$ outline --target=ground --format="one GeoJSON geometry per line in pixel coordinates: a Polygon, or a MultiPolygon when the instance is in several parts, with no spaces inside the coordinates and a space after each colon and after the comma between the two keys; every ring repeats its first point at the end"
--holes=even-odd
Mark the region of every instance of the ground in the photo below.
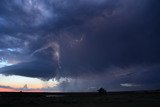
{"type": "Polygon", "coordinates": [[[158,91],[143,91],[139,92],[111,92],[104,95],[97,93],[26,93],[22,92],[14,93],[0,93],[0,107],[44,107],[122,107],[160,107],[160,92],[158,91]]]}

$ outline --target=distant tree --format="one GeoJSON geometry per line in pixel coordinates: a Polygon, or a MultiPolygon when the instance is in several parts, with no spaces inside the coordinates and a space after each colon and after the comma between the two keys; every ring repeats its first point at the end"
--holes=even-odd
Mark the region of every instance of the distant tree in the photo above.
{"type": "Polygon", "coordinates": [[[97,90],[99,94],[104,95],[108,94],[107,93],[107,91],[103,88],[99,88],[101,89],[97,90]]]}

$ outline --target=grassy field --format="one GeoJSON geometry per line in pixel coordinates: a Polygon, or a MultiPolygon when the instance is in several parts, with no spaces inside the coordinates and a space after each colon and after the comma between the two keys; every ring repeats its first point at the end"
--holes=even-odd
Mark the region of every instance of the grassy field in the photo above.
{"type": "Polygon", "coordinates": [[[101,95],[98,93],[27,93],[23,92],[11,93],[4,93],[6,92],[0,93],[0,107],[37,107],[35,106],[42,107],[160,107],[160,92],[154,91],[142,91],[140,92],[117,92],[107,93],[107,95],[101,95]]]}

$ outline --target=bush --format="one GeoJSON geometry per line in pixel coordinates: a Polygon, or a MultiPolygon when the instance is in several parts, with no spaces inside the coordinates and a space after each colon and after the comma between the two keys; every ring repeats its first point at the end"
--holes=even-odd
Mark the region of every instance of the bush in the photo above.
{"type": "Polygon", "coordinates": [[[106,95],[107,93],[107,91],[103,88],[99,88],[101,89],[97,90],[99,94],[106,95]]]}

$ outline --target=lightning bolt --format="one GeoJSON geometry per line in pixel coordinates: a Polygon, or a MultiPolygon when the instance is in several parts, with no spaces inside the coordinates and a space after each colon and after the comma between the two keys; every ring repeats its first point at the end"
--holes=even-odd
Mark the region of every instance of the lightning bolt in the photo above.
{"type": "Polygon", "coordinates": [[[45,45],[41,48],[34,51],[30,56],[32,57],[37,53],[45,50],[49,48],[52,48],[53,52],[52,50],[52,55],[53,61],[54,59],[57,63],[59,69],[61,69],[61,66],[60,61],[61,63],[60,58],[60,45],[56,42],[50,42],[52,43],[47,43],[49,44],[45,45]]]}

